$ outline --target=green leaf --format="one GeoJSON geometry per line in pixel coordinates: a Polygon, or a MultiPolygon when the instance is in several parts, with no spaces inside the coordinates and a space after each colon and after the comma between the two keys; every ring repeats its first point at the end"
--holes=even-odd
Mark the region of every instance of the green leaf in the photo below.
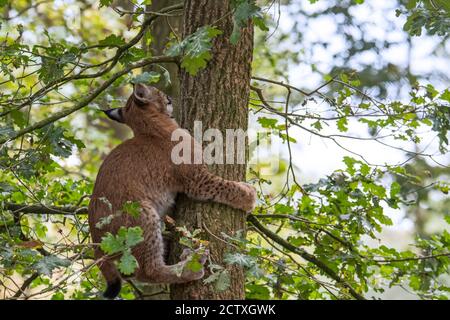
{"type": "Polygon", "coordinates": [[[450,90],[448,89],[447,89],[441,94],[440,99],[444,100],[450,103],[450,90]]]}
{"type": "Polygon", "coordinates": [[[204,26],[200,28],[194,33],[188,36],[180,43],[171,46],[167,52],[168,55],[173,56],[182,55],[182,60],[181,65],[190,75],[196,75],[198,71],[206,67],[207,62],[212,58],[210,51],[212,47],[212,39],[223,33],[215,27],[204,26]]]}
{"type": "Polygon", "coordinates": [[[131,228],[121,227],[119,230],[116,236],[115,236],[108,232],[102,239],[100,247],[105,253],[109,254],[113,254],[126,251],[128,249],[143,241],[143,232],[141,228],[137,226],[138,227],[129,227],[131,228]]]}
{"type": "Polygon", "coordinates": [[[128,201],[123,204],[122,209],[124,212],[130,215],[135,218],[137,218],[140,216],[142,209],[140,203],[135,201],[128,201]]]}
{"type": "Polygon", "coordinates": [[[405,7],[410,10],[415,8],[417,4],[418,0],[408,0],[407,5],[406,3],[405,7]]]}
{"type": "Polygon", "coordinates": [[[247,293],[246,295],[246,299],[266,300],[270,299],[270,293],[269,289],[265,286],[256,284],[250,284],[246,286],[247,293]]]}
{"type": "Polygon", "coordinates": [[[117,47],[119,47],[125,44],[126,43],[123,37],[112,34],[107,37],[106,38],[99,41],[99,45],[100,45],[112,48],[117,47]]]}
{"type": "Polygon", "coordinates": [[[219,271],[219,275],[215,284],[215,289],[220,292],[223,291],[227,290],[230,286],[231,281],[230,276],[228,270],[224,270],[220,272],[219,271]]]}
{"type": "Polygon", "coordinates": [[[291,214],[295,212],[295,210],[292,206],[284,205],[286,204],[276,203],[274,207],[276,213],[287,214],[291,214]]]}
{"type": "Polygon", "coordinates": [[[278,123],[278,120],[273,118],[259,117],[257,121],[260,123],[263,128],[275,128],[277,123],[278,123]]]}
{"type": "Polygon", "coordinates": [[[426,87],[427,95],[430,99],[434,99],[439,93],[439,91],[438,91],[430,84],[429,83],[426,87]]]}
{"type": "Polygon", "coordinates": [[[130,82],[134,84],[141,83],[149,84],[158,82],[160,78],[160,74],[156,72],[152,71],[148,72],[146,71],[139,75],[134,77],[130,82]]]}
{"type": "Polygon", "coordinates": [[[45,225],[39,222],[34,225],[34,230],[39,238],[44,238],[46,236],[48,229],[45,225]]]}
{"type": "Polygon", "coordinates": [[[203,266],[199,261],[200,257],[201,259],[200,255],[195,253],[191,256],[190,260],[186,263],[185,267],[189,270],[193,272],[198,272],[202,270],[203,266]]]}
{"type": "Polygon", "coordinates": [[[64,300],[64,298],[65,298],[63,293],[61,292],[56,292],[56,293],[52,295],[51,300],[64,300]]]}
{"type": "Polygon", "coordinates": [[[100,0],[100,7],[107,6],[108,6],[112,4],[114,0],[100,0]]]}
{"type": "Polygon", "coordinates": [[[2,127],[0,127],[0,138],[6,138],[10,136],[15,132],[13,127],[9,125],[2,127]]]}
{"type": "Polygon", "coordinates": [[[143,236],[143,230],[139,227],[133,227],[126,229],[124,227],[120,227],[119,232],[118,231],[119,237],[124,237],[125,241],[127,247],[131,247],[134,246],[144,240],[142,234],[143,236]]]}
{"type": "Polygon", "coordinates": [[[348,131],[348,126],[347,128],[348,122],[347,117],[341,117],[337,122],[337,126],[339,131],[344,132],[348,131]]]}
{"type": "Polygon", "coordinates": [[[34,265],[34,269],[41,274],[45,275],[50,277],[52,275],[52,271],[57,268],[60,267],[67,267],[71,264],[70,260],[59,258],[58,256],[50,255],[44,257],[36,263],[34,265]]]}
{"type": "Polygon", "coordinates": [[[369,165],[365,164],[367,163],[362,163],[361,166],[360,170],[361,174],[365,176],[369,174],[370,173],[370,169],[369,165]]]}
{"type": "Polygon", "coordinates": [[[124,245],[123,240],[119,239],[110,233],[108,232],[104,237],[103,235],[102,240],[100,246],[100,247],[105,253],[110,254],[114,254],[122,251],[126,248],[124,245]]]}
{"type": "Polygon", "coordinates": [[[42,60],[41,68],[38,72],[39,76],[39,80],[41,80],[46,84],[47,84],[53,80],[55,80],[64,76],[64,71],[61,65],[57,63],[54,59],[51,59],[43,57],[42,60]]]}
{"type": "Polygon", "coordinates": [[[206,284],[214,284],[215,289],[218,291],[223,291],[227,289],[228,289],[230,282],[229,275],[227,271],[228,270],[222,269],[213,273],[202,281],[206,284]]]}
{"type": "Polygon", "coordinates": [[[239,40],[242,28],[246,26],[249,19],[253,19],[255,23],[261,30],[265,31],[269,30],[265,23],[261,10],[261,8],[254,4],[254,1],[248,0],[240,1],[235,9],[233,16],[233,20],[234,24],[232,33],[230,37],[230,42],[235,45],[239,40]]]}
{"type": "Polygon", "coordinates": [[[118,265],[120,272],[124,274],[125,275],[132,275],[138,266],[138,263],[135,257],[132,255],[131,250],[126,250],[123,254],[119,261],[118,265]]]}
{"type": "Polygon", "coordinates": [[[416,290],[420,290],[421,283],[420,278],[416,275],[412,275],[410,278],[409,286],[413,289],[416,290]]]}
{"type": "Polygon", "coordinates": [[[227,253],[224,258],[224,262],[228,264],[234,264],[245,267],[250,267],[255,263],[253,257],[240,253],[227,253]]]}
{"type": "Polygon", "coordinates": [[[319,131],[323,129],[322,124],[320,120],[317,120],[317,121],[312,124],[312,125],[315,129],[319,131]]]}
{"type": "Polygon", "coordinates": [[[68,158],[71,154],[75,144],[80,150],[85,147],[83,143],[79,140],[75,138],[68,133],[65,128],[56,126],[53,123],[35,132],[42,139],[41,141],[42,145],[41,150],[59,157],[68,158]]]}
{"type": "Polygon", "coordinates": [[[401,191],[401,187],[399,183],[394,181],[391,185],[390,188],[390,197],[393,198],[401,191]]]}
{"type": "Polygon", "coordinates": [[[141,48],[135,47],[131,47],[133,48],[130,48],[123,54],[119,60],[121,64],[126,65],[130,63],[137,62],[146,57],[147,54],[146,51],[141,48]]]}
{"type": "Polygon", "coordinates": [[[357,161],[353,158],[346,156],[345,156],[343,160],[347,167],[346,171],[351,175],[354,175],[356,171],[354,168],[354,166],[357,161]]]}

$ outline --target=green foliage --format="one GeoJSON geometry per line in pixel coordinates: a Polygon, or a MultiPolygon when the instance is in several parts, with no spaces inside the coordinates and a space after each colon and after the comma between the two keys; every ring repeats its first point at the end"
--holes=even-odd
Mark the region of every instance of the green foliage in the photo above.
{"type": "MultiPolygon", "coordinates": [[[[424,252],[437,257],[421,260],[413,251],[399,251],[382,245],[378,247],[369,247],[362,242],[362,238],[367,236],[376,239],[385,226],[392,225],[392,221],[385,212],[385,207],[397,208],[402,203],[400,183],[394,182],[387,186],[380,183],[386,175],[402,173],[402,167],[393,167],[385,171],[372,168],[362,161],[349,157],[344,157],[345,169],[339,170],[315,183],[303,185],[305,193],[293,198],[285,198],[286,204],[277,208],[263,210],[260,214],[277,214],[286,215],[286,219],[269,218],[277,231],[281,234],[287,235],[287,240],[296,247],[309,247],[316,257],[326,262],[331,269],[342,275],[360,292],[365,292],[369,287],[377,292],[384,292],[386,284],[390,287],[409,281],[410,287],[422,297],[441,299],[447,297],[448,287],[438,280],[439,275],[444,276],[448,271],[448,232],[426,239],[418,239],[416,244],[424,252]],[[381,275],[384,280],[376,279],[381,275]]],[[[249,276],[248,297],[266,299],[273,296],[283,298],[293,295],[303,299],[348,298],[348,293],[341,289],[331,295],[314,276],[319,271],[314,264],[309,263],[298,269],[298,262],[288,255],[288,260],[279,258],[279,251],[251,240],[243,243],[246,254],[235,254],[227,257],[227,261],[246,266],[251,264],[251,258],[256,259],[264,274],[249,276]]],[[[281,248],[282,252],[287,252],[285,248],[281,248]]]]}
{"type": "Polygon", "coordinates": [[[186,71],[192,75],[196,75],[198,71],[206,67],[207,62],[212,58],[210,51],[212,47],[212,40],[223,32],[215,27],[206,26],[200,28],[194,33],[188,36],[179,43],[178,44],[174,44],[168,49],[167,53],[172,56],[177,56],[182,55],[182,60],[181,65],[186,71]]]}
{"type": "Polygon", "coordinates": [[[99,44],[100,46],[104,46],[110,48],[119,47],[125,44],[126,43],[122,36],[121,37],[113,34],[111,35],[110,35],[104,39],[99,41],[99,44]]]}
{"type": "Polygon", "coordinates": [[[414,36],[420,36],[424,27],[430,35],[435,35],[444,36],[448,35],[448,31],[450,30],[450,5],[448,1],[444,0],[425,0],[421,1],[417,0],[409,0],[406,5],[406,10],[397,9],[397,16],[402,14],[407,16],[407,20],[404,26],[404,30],[414,36]]]}
{"type": "Polygon", "coordinates": [[[129,201],[125,202],[122,208],[123,212],[127,213],[128,214],[135,218],[138,218],[140,215],[142,210],[141,206],[139,202],[138,202],[129,201]]]}
{"type": "Polygon", "coordinates": [[[108,232],[103,238],[100,246],[103,251],[108,254],[113,254],[125,251],[125,250],[129,249],[142,241],[143,241],[142,233],[142,229],[139,227],[132,227],[128,228],[122,227],[119,230],[117,235],[115,236],[108,232]]]}
{"type": "Polygon", "coordinates": [[[108,232],[102,239],[100,247],[103,251],[109,255],[122,254],[118,265],[119,269],[123,274],[128,275],[132,274],[138,266],[138,264],[135,258],[131,252],[131,248],[144,240],[142,236],[143,232],[140,227],[131,227],[129,228],[121,227],[118,232],[115,236],[108,232]]]}
{"type": "Polygon", "coordinates": [[[47,31],[45,33],[48,39],[49,45],[48,47],[43,47],[41,46],[33,48],[33,52],[41,57],[42,62],[41,67],[38,72],[40,81],[41,80],[46,84],[64,76],[65,72],[65,68],[74,63],[78,53],[78,49],[74,47],[70,47],[67,43],[63,42],[61,43],[54,41],[47,31]]]}
{"type": "Polygon", "coordinates": [[[258,121],[264,129],[265,128],[275,128],[277,123],[278,123],[278,120],[273,118],[260,117],[259,116],[258,121]]]}
{"type": "Polygon", "coordinates": [[[66,259],[62,259],[56,256],[44,256],[44,257],[34,264],[34,269],[41,274],[51,277],[53,270],[57,268],[64,267],[66,268],[70,266],[70,261],[66,259]]]}
{"type": "Polygon", "coordinates": [[[149,84],[158,82],[160,78],[160,74],[159,74],[155,72],[142,72],[144,73],[140,74],[132,79],[131,82],[132,83],[134,84],[141,83],[149,84]]]}
{"type": "Polygon", "coordinates": [[[100,7],[104,6],[108,6],[112,4],[113,2],[113,0],[100,0],[100,7]]]}
{"type": "Polygon", "coordinates": [[[268,31],[269,29],[266,24],[260,7],[256,5],[254,0],[232,0],[232,6],[234,10],[233,17],[234,26],[232,33],[230,37],[230,42],[233,44],[237,44],[239,40],[241,32],[241,29],[247,26],[249,19],[259,28],[264,31],[268,31]]]}
{"type": "Polygon", "coordinates": [[[231,282],[229,271],[221,266],[213,264],[210,264],[209,267],[211,274],[206,278],[202,281],[206,284],[213,284],[216,291],[220,292],[229,289],[231,282]]]}

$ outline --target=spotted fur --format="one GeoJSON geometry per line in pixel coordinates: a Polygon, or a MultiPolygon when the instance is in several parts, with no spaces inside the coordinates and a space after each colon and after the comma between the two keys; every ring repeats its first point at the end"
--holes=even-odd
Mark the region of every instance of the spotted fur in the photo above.
{"type": "MultiPolygon", "coordinates": [[[[144,233],[144,240],[134,248],[133,253],[139,264],[135,276],[139,281],[154,283],[183,283],[203,278],[204,271],[194,272],[185,269],[179,277],[174,270],[174,266],[167,265],[164,261],[164,251],[161,230],[161,219],[172,206],[178,193],[184,193],[194,199],[219,202],[249,212],[254,208],[256,196],[255,189],[246,183],[226,180],[210,173],[204,165],[174,164],[171,160],[171,151],[174,144],[171,140],[171,133],[180,127],[171,116],[171,101],[167,96],[155,88],[137,83],[124,108],[105,111],[110,118],[128,125],[134,133],[134,137],[122,143],[107,156],[99,170],[89,208],[89,223],[93,243],[99,243],[106,232],[116,233],[121,226],[140,226],[144,233]],[[136,218],[128,214],[116,214],[127,201],[139,202],[142,213],[136,218]],[[101,219],[113,214],[113,220],[101,228],[95,226],[101,219]]],[[[108,284],[105,297],[112,298],[120,292],[121,275],[112,258],[108,257],[98,248],[95,252],[95,257],[99,260],[98,265],[108,284]]],[[[178,266],[186,264],[185,254],[178,266]]],[[[196,143],[189,134],[192,144],[196,143]]],[[[201,262],[206,262],[204,257],[201,262]]]]}

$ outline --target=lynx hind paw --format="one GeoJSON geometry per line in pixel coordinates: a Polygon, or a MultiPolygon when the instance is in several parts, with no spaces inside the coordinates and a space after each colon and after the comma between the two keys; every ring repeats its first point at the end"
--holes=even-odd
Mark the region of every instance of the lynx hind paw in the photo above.
{"type": "Polygon", "coordinates": [[[194,251],[192,249],[188,248],[184,248],[180,256],[180,260],[183,261],[187,259],[194,251]]]}
{"type": "MultiPolygon", "coordinates": [[[[188,260],[191,255],[197,252],[189,248],[185,248],[180,256],[180,259],[183,261],[188,260]]],[[[206,248],[202,254],[201,254],[199,259],[198,261],[203,265],[205,264],[209,255],[209,250],[207,249],[206,248]]]]}
{"type": "MultiPolygon", "coordinates": [[[[183,278],[189,281],[199,280],[199,279],[203,278],[205,272],[203,266],[206,262],[209,255],[209,250],[206,249],[200,256],[198,259],[198,261],[202,266],[201,270],[197,271],[193,271],[186,267],[185,268],[183,272],[183,278]]],[[[195,252],[190,249],[184,249],[182,255],[182,257],[185,252],[189,252],[186,258],[185,263],[187,263],[191,260],[188,258],[195,252]]]]}
{"type": "Polygon", "coordinates": [[[242,204],[242,208],[245,212],[250,213],[253,211],[256,206],[257,193],[255,188],[252,185],[245,182],[239,182],[239,183],[243,190],[242,204]]]}
{"type": "Polygon", "coordinates": [[[203,267],[200,271],[196,272],[195,272],[188,270],[184,271],[182,276],[187,282],[192,281],[203,279],[205,272],[203,267]]]}

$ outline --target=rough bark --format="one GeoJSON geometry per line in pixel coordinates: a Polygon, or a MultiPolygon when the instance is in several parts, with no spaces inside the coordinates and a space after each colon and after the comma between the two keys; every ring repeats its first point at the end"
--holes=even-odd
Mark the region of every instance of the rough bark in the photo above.
{"type": "MultiPolygon", "coordinates": [[[[202,121],[204,131],[209,128],[216,128],[220,130],[225,138],[225,129],[239,129],[247,130],[248,114],[247,106],[249,93],[252,53],[253,47],[253,28],[250,24],[243,30],[238,45],[232,45],[229,40],[233,27],[232,15],[229,1],[186,0],[183,21],[183,37],[193,33],[200,27],[209,24],[216,25],[224,33],[215,39],[212,52],[213,56],[206,69],[201,71],[195,76],[191,76],[182,70],[180,74],[181,84],[181,113],[178,120],[181,126],[189,130],[193,133],[194,121],[202,121]]],[[[213,262],[222,265],[224,254],[231,248],[214,236],[222,237],[222,232],[233,236],[238,231],[245,231],[245,217],[243,213],[223,205],[197,202],[180,195],[177,204],[175,216],[178,225],[184,225],[191,229],[200,228],[204,230],[203,237],[210,241],[210,255],[213,262]],[[204,224],[210,231],[205,231],[204,224]]],[[[171,299],[244,299],[244,274],[242,269],[237,267],[228,267],[231,277],[231,285],[227,291],[217,292],[213,286],[204,284],[201,280],[187,284],[171,286],[171,299]]],[[[232,164],[210,166],[211,171],[227,179],[239,181],[245,180],[245,165],[232,164]]],[[[172,260],[177,260],[180,249],[178,244],[174,242],[171,249],[172,260]]]]}

